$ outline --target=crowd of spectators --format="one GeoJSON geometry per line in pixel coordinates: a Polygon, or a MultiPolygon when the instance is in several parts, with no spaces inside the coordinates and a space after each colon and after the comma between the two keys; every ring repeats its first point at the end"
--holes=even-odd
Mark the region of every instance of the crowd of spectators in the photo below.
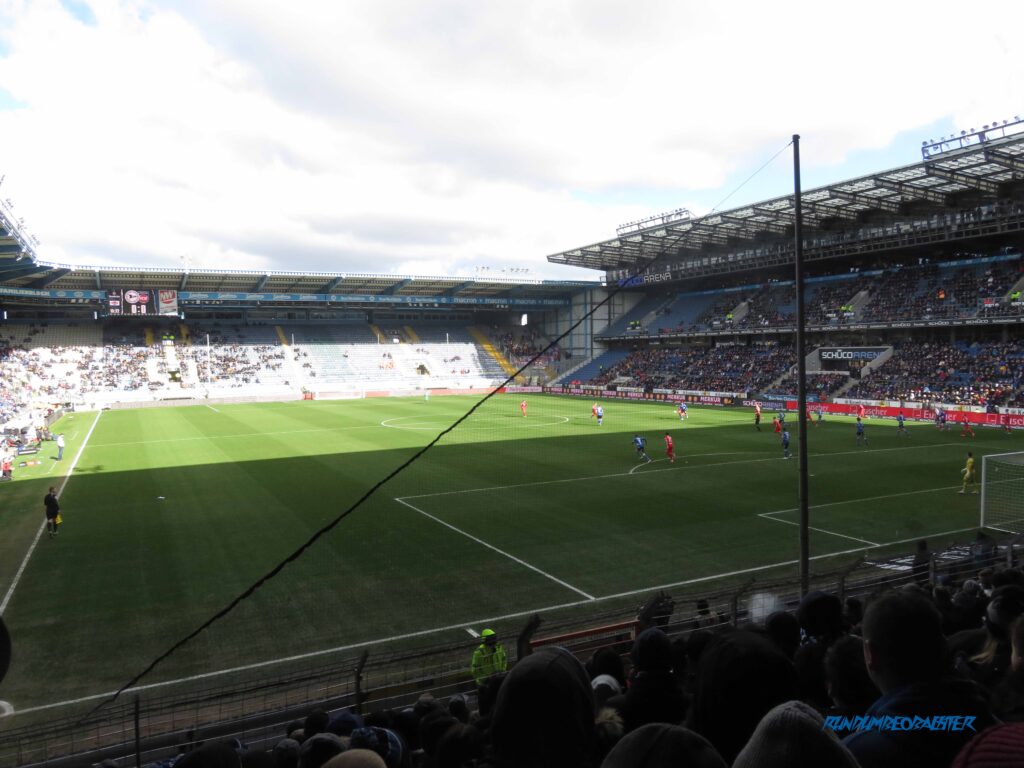
{"type": "Polygon", "coordinates": [[[182,347],[177,350],[178,359],[189,359],[194,361],[199,381],[204,383],[221,384],[237,387],[263,383],[261,376],[265,376],[267,371],[281,371],[285,362],[285,350],[282,346],[260,345],[245,345],[236,343],[211,346],[208,351],[205,346],[182,347]]]}
{"type": "MultiPolygon", "coordinates": [[[[1024,570],[990,565],[994,558],[981,556],[967,572],[932,565],[926,542],[920,542],[908,579],[900,588],[883,589],[863,600],[812,591],[789,611],[777,600],[739,627],[712,615],[707,606],[690,621],[652,620],[633,640],[588,651],[582,660],[564,647],[546,645],[522,657],[506,672],[487,677],[475,693],[438,698],[426,692],[408,707],[369,712],[313,710],[305,719],[289,723],[271,749],[247,749],[238,742],[207,744],[161,764],[181,768],[650,768],[667,765],[706,768],[1004,768],[1020,765],[1024,751],[1024,570]],[[893,726],[868,728],[857,718],[898,718],[893,726]]],[[[972,552],[992,554],[995,543],[980,533],[972,552]]]]}
{"type": "MultiPolygon", "coordinates": [[[[845,372],[814,371],[806,373],[806,389],[808,399],[823,400],[833,395],[847,383],[849,379],[845,372]]],[[[798,387],[798,377],[796,372],[790,372],[779,382],[764,392],[768,394],[796,394],[798,387]]]]}
{"type": "MultiPolygon", "coordinates": [[[[516,331],[507,330],[494,338],[495,345],[508,360],[518,366],[525,363],[546,348],[548,343],[535,327],[516,331]]],[[[557,346],[549,350],[542,356],[536,359],[536,363],[544,365],[556,362],[561,359],[561,352],[557,346]]]]}
{"type": "MultiPolygon", "coordinates": [[[[872,266],[870,276],[857,268],[851,270],[856,276],[850,279],[808,285],[806,318],[809,325],[839,326],[849,323],[876,323],[1012,316],[1024,315],[1024,302],[1014,286],[1024,275],[1024,263],[1019,259],[946,268],[928,258],[920,258],[916,263],[898,264],[883,262],[872,266]],[[853,300],[863,290],[868,296],[854,309],[853,300]]],[[[788,327],[794,322],[796,301],[794,285],[768,282],[747,295],[732,291],[720,295],[690,323],[658,326],[659,334],[788,327]]],[[[678,304],[688,300],[681,294],[673,304],[664,308],[665,315],[680,311],[678,304]]],[[[728,284],[727,279],[722,286],[723,292],[728,284]]]]}
{"type": "Polygon", "coordinates": [[[1021,400],[1018,391],[1024,383],[1024,340],[1009,342],[978,344],[971,346],[947,343],[906,341],[895,345],[892,357],[847,393],[850,398],[900,400],[917,402],[938,401],[953,402],[965,405],[990,406],[1013,405],[1021,400]]]}
{"type": "Polygon", "coordinates": [[[773,342],[748,345],[697,346],[682,348],[668,348],[654,347],[635,350],[629,356],[591,380],[592,385],[617,383],[651,390],[657,388],[711,391],[757,391],[785,373],[796,362],[793,347],[773,342]]]}

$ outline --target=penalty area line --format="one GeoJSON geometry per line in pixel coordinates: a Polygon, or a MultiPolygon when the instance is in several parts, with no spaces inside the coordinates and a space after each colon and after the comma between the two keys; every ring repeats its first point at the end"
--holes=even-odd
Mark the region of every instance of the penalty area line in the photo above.
{"type": "Polygon", "coordinates": [[[595,600],[593,596],[580,589],[529,563],[439,518],[409,503],[401,498],[395,498],[395,501],[469,539],[523,566],[548,579],[584,597],[588,600],[595,600]]]}
{"type": "MultiPolygon", "coordinates": [[[[34,538],[16,573],[12,582],[0,605],[0,617],[4,613],[35,549],[46,526],[45,519],[38,529],[34,538]]],[[[61,496],[68,481],[84,450],[103,411],[98,411],[93,423],[87,433],[75,457],[58,489],[57,496],[61,496]]]]}

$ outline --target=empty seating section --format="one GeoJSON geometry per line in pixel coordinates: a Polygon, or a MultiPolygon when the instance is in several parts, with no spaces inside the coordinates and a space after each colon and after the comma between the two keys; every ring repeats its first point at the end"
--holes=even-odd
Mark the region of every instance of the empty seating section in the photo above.
{"type": "MultiPolygon", "coordinates": [[[[646,332],[648,328],[630,329],[630,323],[642,323],[646,316],[657,310],[669,300],[664,294],[655,294],[643,298],[639,303],[609,326],[601,335],[620,335],[632,332],[646,332]]],[[[657,320],[652,324],[657,325],[657,320]]]]}
{"type": "Polygon", "coordinates": [[[369,386],[406,387],[485,386],[501,382],[506,376],[499,363],[476,343],[467,329],[456,326],[424,326],[411,329],[418,341],[412,343],[411,336],[401,329],[383,328],[380,341],[368,325],[344,326],[288,326],[283,329],[288,338],[294,338],[293,360],[299,366],[301,377],[312,390],[331,385],[364,388],[369,386]]]}
{"type": "Polygon", "coordinates": [[[698,318],[714,304],[721,297],[717,294],[710,293],[700,294],[679,294],[672,303],[668,304],[657,317],[653,324],[654,328],[660,333],[682,332],[693,328],[698,318]]]}
{"type": "Polygon", "coordinates": [[[613,368],[621,361],[630,356],[630,350],[623,349],[607,350],[596,357],[566,377],[568,381],[596,383],[596,379],[605,371],[613,368]]]}
{"type": "Polygon", "coordinates": [[[795,306],[796,302],[795,289],[793,285],[775,285],[769,284],[753,295],[747,302],[747,313],[734,325],[739,328],[756,328],[792,325],[795,315],[795,306]]]}

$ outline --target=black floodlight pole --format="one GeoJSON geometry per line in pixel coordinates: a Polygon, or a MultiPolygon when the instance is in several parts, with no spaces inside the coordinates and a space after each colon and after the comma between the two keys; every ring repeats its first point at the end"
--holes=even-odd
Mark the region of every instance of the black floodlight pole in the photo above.
{"type": "Polygon", "coordinates": [[[801,596],[806,595],[809,590],[809,527],[808,478],[806,398],[806,356],[803,251],[803,231],[799,143],[800,135],[793,134],[794,190],[795,284],[797,307],[796,347],[798,388],[798,497],[800,513],[799,528],[799,567],[801,596]]]}

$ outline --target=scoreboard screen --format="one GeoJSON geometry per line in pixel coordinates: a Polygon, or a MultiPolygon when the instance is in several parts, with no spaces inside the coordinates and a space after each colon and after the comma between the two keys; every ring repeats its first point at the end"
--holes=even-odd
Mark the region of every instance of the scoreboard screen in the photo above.
{"type": "Polygon", "coordinates": [[[144,290],[121,289],[107,291],[107,306],[109,315],[148,315],[154,312],[152,305],[152,292],[144,290]]]}

